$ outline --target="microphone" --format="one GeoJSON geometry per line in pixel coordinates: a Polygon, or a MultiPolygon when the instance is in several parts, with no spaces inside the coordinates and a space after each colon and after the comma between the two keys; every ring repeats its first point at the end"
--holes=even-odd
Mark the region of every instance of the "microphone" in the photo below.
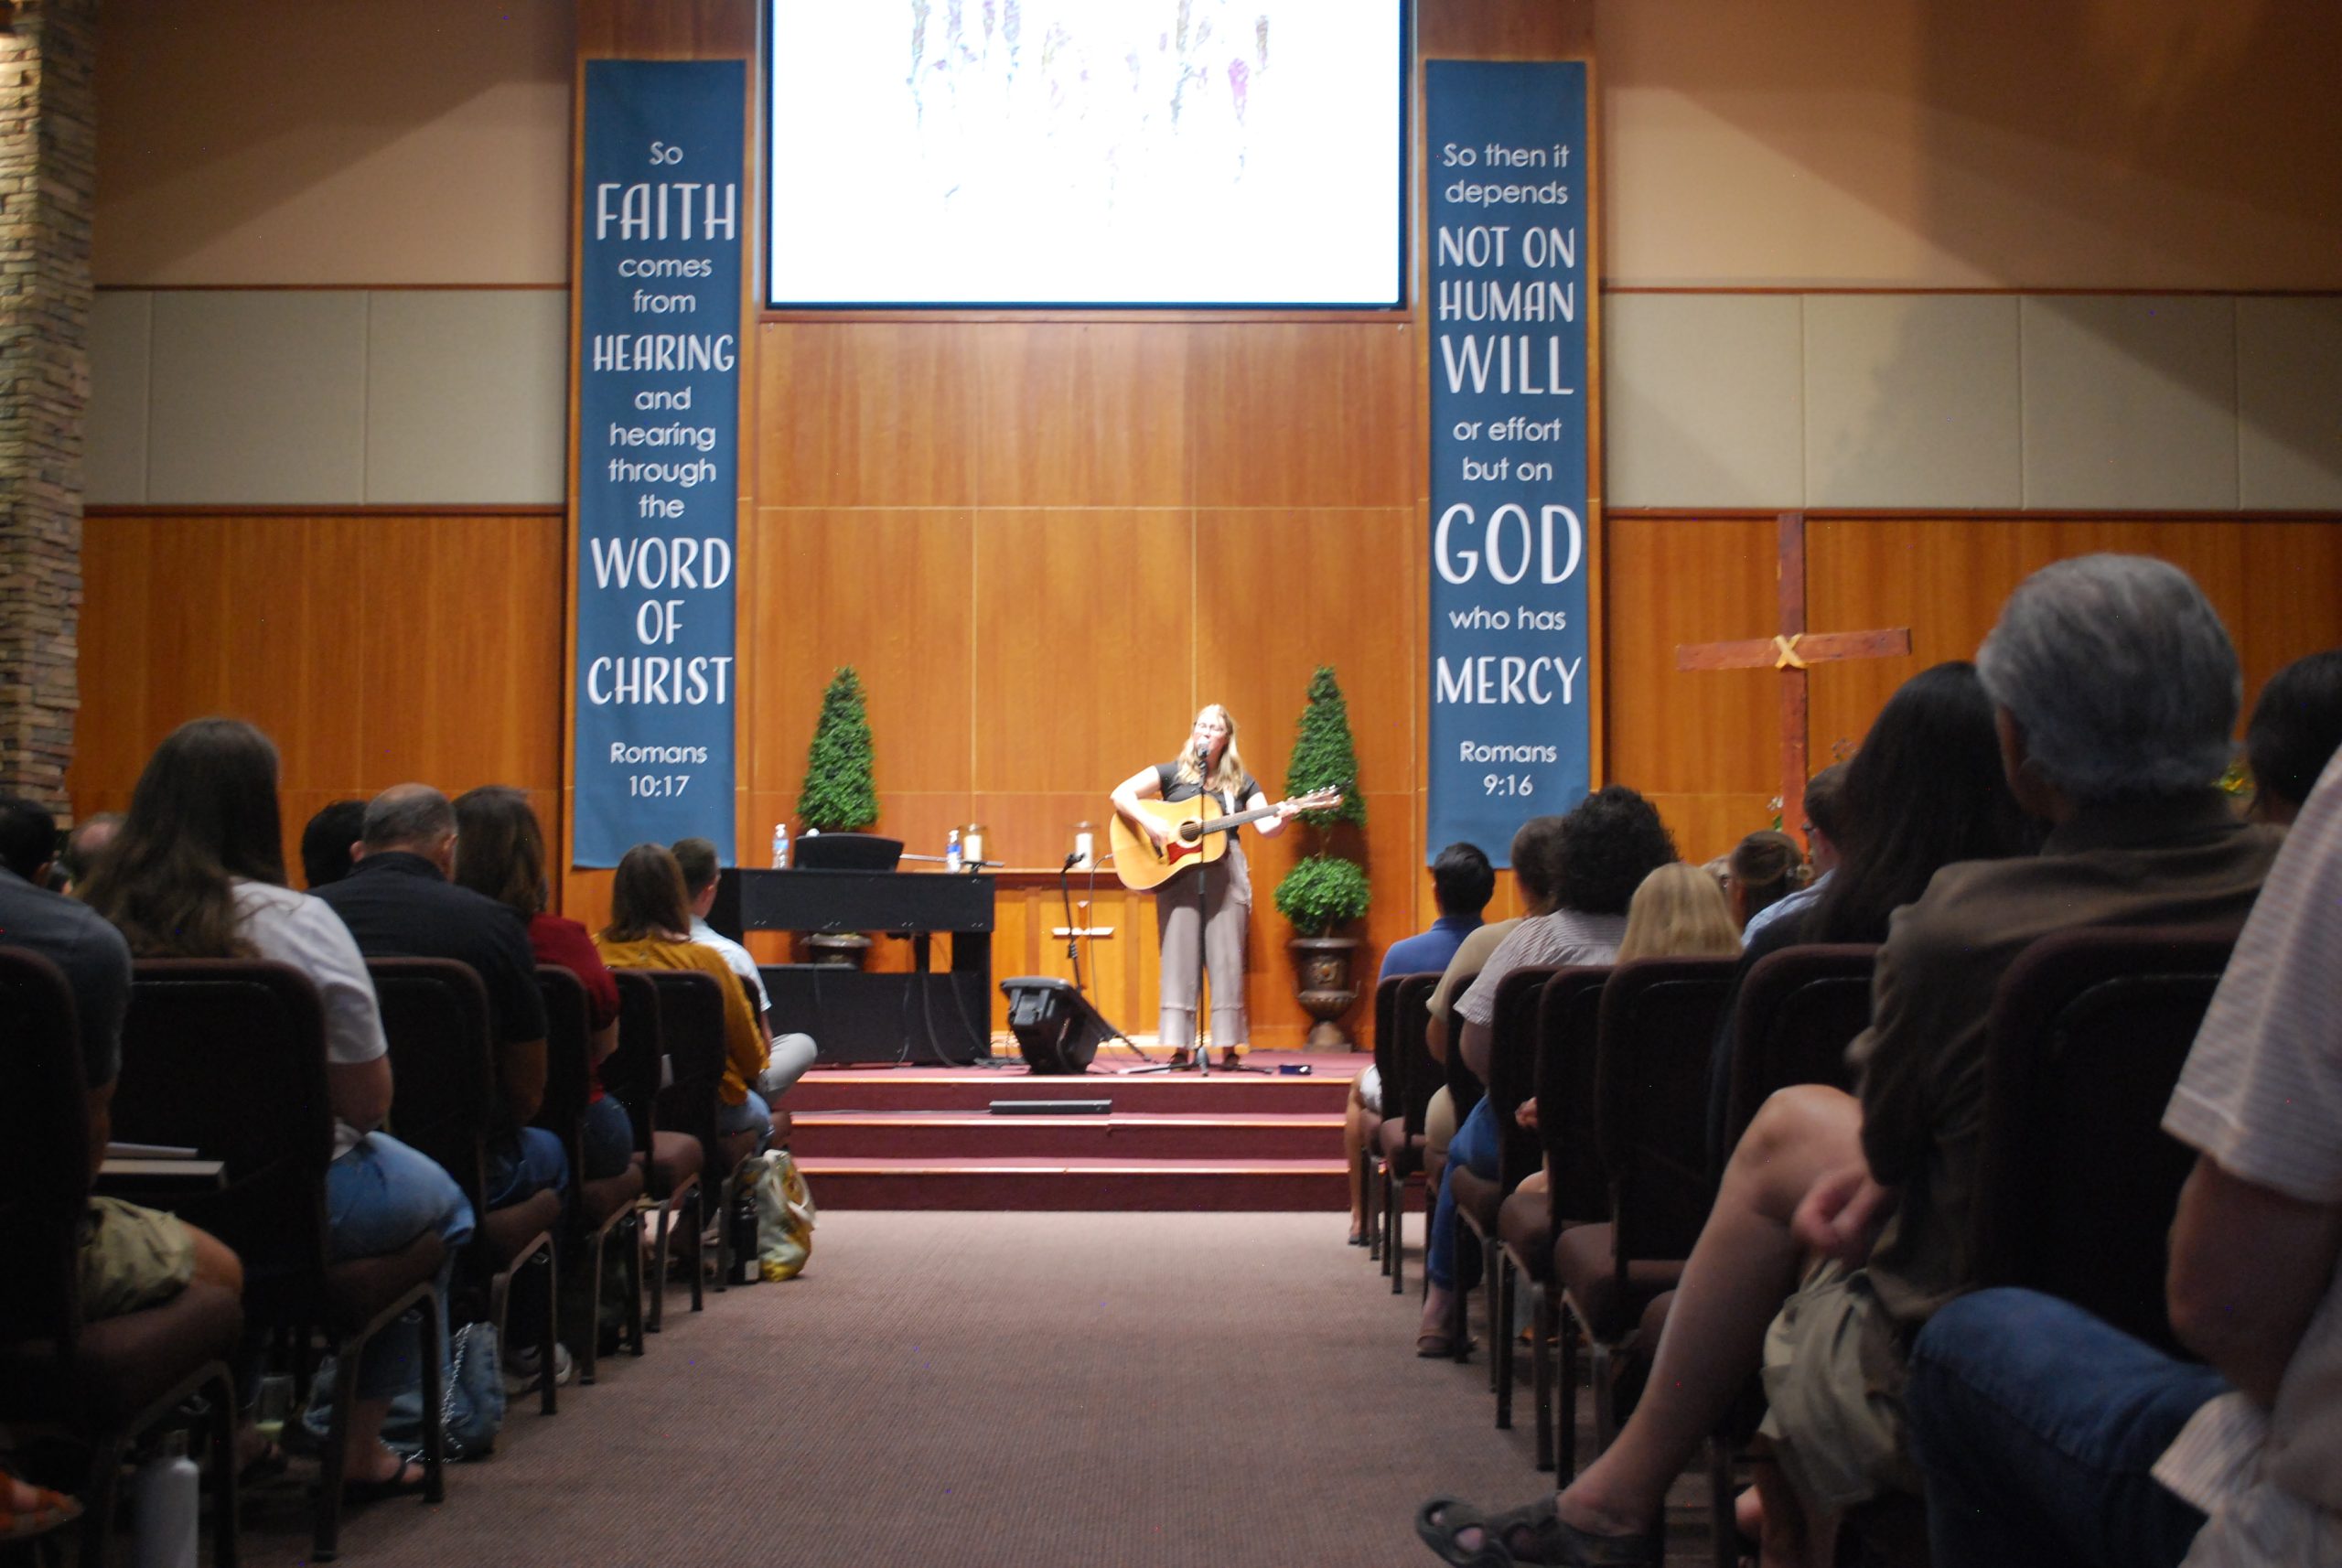
{"type": "Polygon", "coordinates": [[[1063,865],[1061,869],[1069,871],[1074,868],[1080,859],[1080,854],[1078,850],[1068,854],[1065,857],[1063,865]]]}

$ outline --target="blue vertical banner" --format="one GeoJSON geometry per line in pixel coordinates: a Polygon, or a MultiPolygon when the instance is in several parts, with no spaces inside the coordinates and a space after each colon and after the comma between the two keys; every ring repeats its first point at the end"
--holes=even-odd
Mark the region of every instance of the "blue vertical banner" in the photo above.
{"type": "Polygon", "coordinates": [[[713,839],[725,864],[734,861],[736,592],[746,67],[741,61],[586,61],[580,234],[574,864],[611,867],[633,843],[696,835],[713,839]]]}
{"type": "Polygon", "coordinates": [[[1529,816],[1568,810],[1589,787],[1591,742],[1587,603],[1590,437],[1588,309],[1595,236],[1587,220],[1586,68],[1583,62],[1430,61],[1425,64],[1430,231],[1430,696],[1427,855],[1454,840],[1477,843],[1501,866],[1514,830],[1529,816]]]}

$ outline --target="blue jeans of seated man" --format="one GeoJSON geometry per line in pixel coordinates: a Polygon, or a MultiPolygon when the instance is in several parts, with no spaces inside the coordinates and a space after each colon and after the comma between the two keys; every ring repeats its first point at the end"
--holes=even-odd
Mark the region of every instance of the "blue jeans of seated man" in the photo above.
{"type": "Polygon", "coordinates": [[[1433,1283],[1444,1289],[1454,1289],[1456,1240],[1458,1224],[1451,1176],[1458,1165],[1488,1180],[1497,1176],[1501,1148],[1501,1138],[1489,1101],[1483,1096],[1456,1132],[1447,1147],[1447,1161],[1431,1225],[1426,1254],[1426,1273],[1433,1283]]]}
{"type": "Polygon", "coordinates": [[[771,1127],[769,1106],[755,1089],[746,1090],[745,1103],[738,1105],[718,1104],[717,1128],[718,1133],[727,1135],[752,1129],[759,1130],[756,1151],[761,1152],[769,1141],[771,1127]]]}
{"type": "Polygon", "coordinates": [[[1915,1342],[1906,1398],[1911,1448],[1927,1478],[1928,1528],[1934,1568],[2175,1564],[2183,1559],[2205,1516],[2156,1483],[2149,1472],[2198,1408],[2229,1386],[2208,1367],[2177,1361],[2059,1298],[2004,1287],[1967,1295],[1939,1310],[1915,1342]]]}
{"type": "Polygon", "coordinates": [[[583,1180],[600,1181],[622,1174],[629,1164],[635,1148],[632,1123],[624,1105],[614,1097],[606,1095],[603,1099],[588,1102],[582,1118],[583,1180]]]}
{"type": "Polygon", "coordinates": [[[568,1191],[570,1175],[566,1155],[558,1134],[541,1128],[528,1127],[518,1130],[517,1135],[503,1135],[488,1140],[484,1163],[483,1193],[488,1208],[496,1209],[516,1203],[542,1190],[568,1191]]]}
{"type": "MultiPolygon", "coordinates": [[[[437,1348],[443,1370],[447,1367],[445,1303],[457,1251],[474,1231],[475,1215],[458,1186],[435,1161],[377,1131],[330,1164],[327,1176],[329,1257],[336,1262],[380,1256],[402,1251],[426,1231],[436,1231],[447,1249],[439,1273],[442,1342],[437,1348]]],[[[388,1399],[420,1383],[419,1324],[411,1313],[384,1326],[368,1342],[358,1369],[357,1397],[361,1400],[388,1399]]]]}

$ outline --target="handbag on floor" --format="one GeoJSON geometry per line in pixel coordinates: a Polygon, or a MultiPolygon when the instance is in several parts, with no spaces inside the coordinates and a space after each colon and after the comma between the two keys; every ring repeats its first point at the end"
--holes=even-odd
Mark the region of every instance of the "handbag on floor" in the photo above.
{"type": "Polygon", "coordinates": [[[757,1218],[757,1246],[761,1278],[768,1283],[788,1280],[801,1273],[810,1258],[817,1211],[811,1191],[790,1153],[776,1149],[753,1157],[747,1164],[758,1166],[750,1183],[757,1218]]]}
{"type": "MultiPolygon", "coordinates": [[[[491,1452],[505,1413],[507,1399],[500,1372],[497,1335],[492,1325],[478,1322],[458,1326],[449,1337],[451,1369],[442,1394],[446,1457],[451,1461],[484,1457],[491,1452]]],[[[423,1448],[421,1389],[419,1383],[392,1398],[380,1434],[384,1444],[406,1458],[419,1457],[423,1448]]],[[[337,1359],[328,1355],[322,1359],[313,1380],[310,1402],[299,1422],[314,1443],[321,1446],[330,1428],[333,1388],[338,1370],[337,1359]]]]}

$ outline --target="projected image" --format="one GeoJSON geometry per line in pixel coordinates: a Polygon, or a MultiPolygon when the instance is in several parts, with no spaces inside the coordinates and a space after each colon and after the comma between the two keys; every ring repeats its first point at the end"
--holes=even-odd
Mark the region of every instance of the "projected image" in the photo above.
{"type": "Polygon", "coordinates": [[[772,0],[770,58],[769,299],[778,306],[1084,304],[1392,306],[1401,302],[1402,0],[772,0]]]}

